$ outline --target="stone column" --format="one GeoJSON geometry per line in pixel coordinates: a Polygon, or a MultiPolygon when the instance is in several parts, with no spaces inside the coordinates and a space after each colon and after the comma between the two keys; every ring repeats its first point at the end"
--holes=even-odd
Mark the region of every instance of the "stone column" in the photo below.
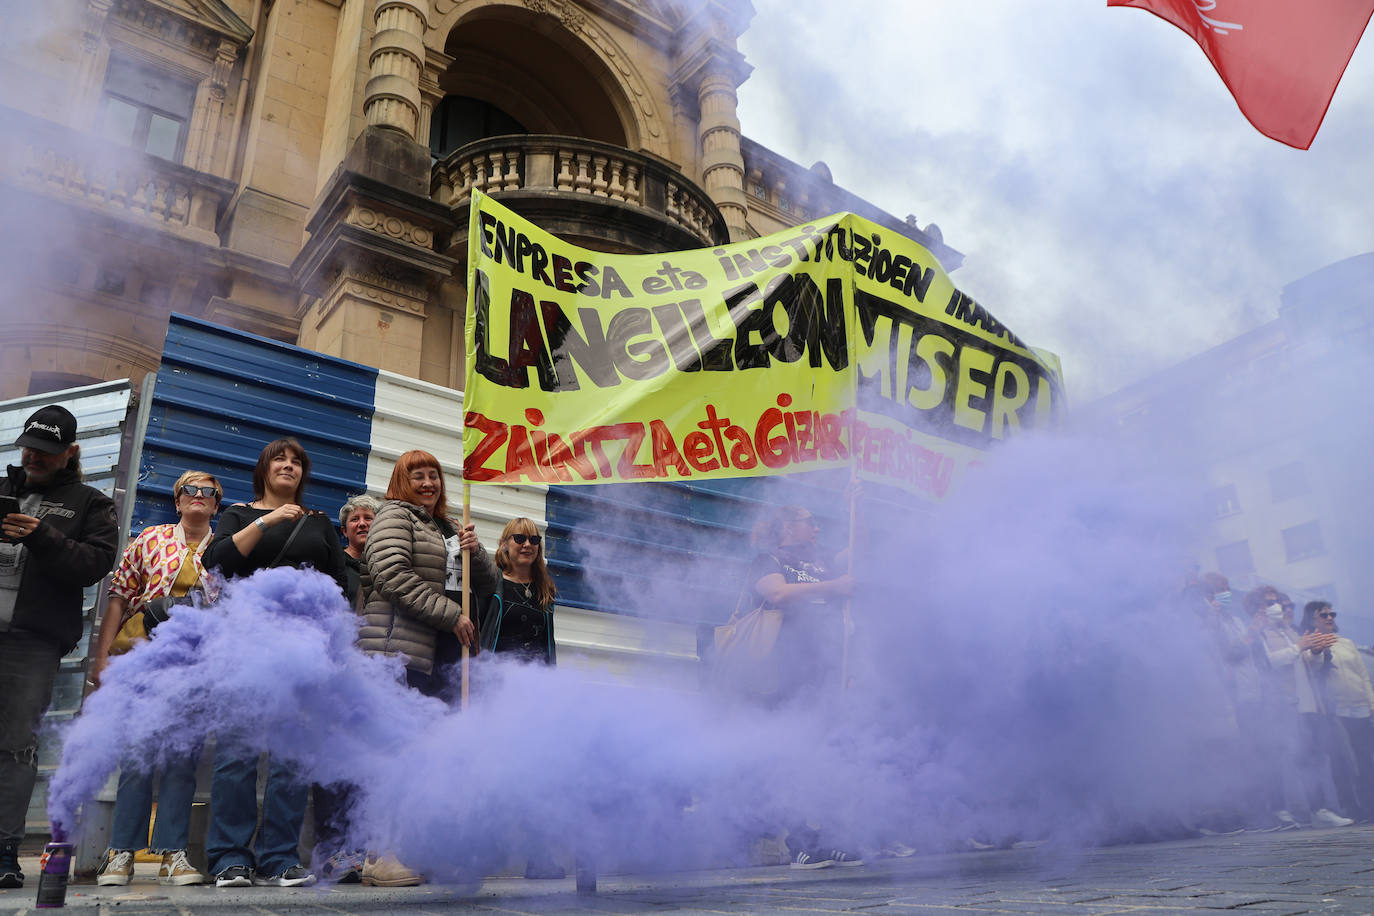
{"type": "Polygon", "coordinates": [[[72,106],[70,114],[72,126],[84,130],[94,128],[93,119],[96,114],[109,57],[109,48],[103,37],[104,28],[113,0],[88,0],[83,18],[81,40],[81,56],[77,66],[71,98],[72,106]]]}
{"type": "Polygon", "coordinates": [[[238,49],[231,41],[223,40],[219,45],[211,74],[199,83],[184,162],[188,166],[202,172],[212,173],[218,145],[219,130],[229,83],[233,67],[238,55],[238,49]]]}
{"type": "Polygon", "coordinates": [[[698,99],[700,115],[698,136],[702,153],[702,172],[704,189],[721,210],[733,242],[747,239],[746,219],[747,211],[744,189],[744,170],[737,113],[736,80],[733,71],[718,59],[703,73],[698,89],[698,99]]]}
{"type": "Polygon", "coordinates": [[[365,89],[364,112],[368,126],[396,130],[413,140],[428,140],[417,136],[421,118],[420,77],[425,65],[424,31],[426,27],[428,0],[378,0],[375,12],[375,29],[370,51],[370,76],[365,89]]]}

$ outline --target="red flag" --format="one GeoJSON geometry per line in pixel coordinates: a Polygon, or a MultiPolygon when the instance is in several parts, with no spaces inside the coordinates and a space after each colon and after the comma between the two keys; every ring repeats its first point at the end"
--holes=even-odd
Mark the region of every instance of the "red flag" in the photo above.
{"type": "Polygon", "coordinates": [[[1276,140],[1300,149],[1309,149],[1343,73],[1374,10],[1374,0],[1107,0],[1108,6],[1127,6],[1145,9],[1183,30],[1199,44],[1232,94],[1243,114],[1259,131],[1276,140]]]}

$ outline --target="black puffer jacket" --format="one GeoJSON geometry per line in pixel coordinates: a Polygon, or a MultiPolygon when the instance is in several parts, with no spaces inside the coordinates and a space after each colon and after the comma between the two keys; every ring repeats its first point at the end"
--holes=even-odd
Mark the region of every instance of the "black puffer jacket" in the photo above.
{"type": "Polygon", "coordinates": [[[33,493],[39,497],[38,506],[30,513],[42,521],[32,533],[20,540],[26,554],[11,627],[50,639],[68,653],[79,641],[83,630],[83,589],[100,581],[112,569],[117,555],[118,525],[113,501],[101,492],[80,482],[77,472],[65,468],[57,472],[47,485],[29,486],[23,467],[9,466],[7,478],[0,480],[0,495],[15,496],[25,506],[33,493]]]}

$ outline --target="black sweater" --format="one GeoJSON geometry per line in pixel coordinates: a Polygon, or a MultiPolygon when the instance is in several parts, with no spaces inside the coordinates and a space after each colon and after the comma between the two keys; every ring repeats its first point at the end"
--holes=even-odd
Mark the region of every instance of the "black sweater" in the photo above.
{"type": "MultiPolygon", "coordinates": [[[[234,534],[270,512],[243,504],[236,504],[224,510],[215,528],[215,536],[206,550],[203,561],[207,569],[219,568],[224,577],[246,576],[260,569],[269,567],[287,542],[295,523],[283,522],[267,529],[246,558],[232,541],[234,534]]],[[[291,544],[290,551],[276,565],[300,568],[310,567],[334,578],[343,591],[347,588],[345,556],[335,528],[328,517],[320,513],[311,513],[305,517],[302,529],[291,544]]]]}

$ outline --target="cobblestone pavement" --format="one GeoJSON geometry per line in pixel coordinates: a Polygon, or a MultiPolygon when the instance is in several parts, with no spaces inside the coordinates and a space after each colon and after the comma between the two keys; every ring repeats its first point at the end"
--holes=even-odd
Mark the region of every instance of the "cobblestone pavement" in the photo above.
{"type": "MultiPolygon", "coordinates": [[[[864,867],[795,871],[782,867],[741,869],[654,876],[602,876],[596,896],[578,896],[573,880],[532,882],[513,878],[491,879],[475,892],[444,885],[388,890],[358,887],[218,890],[211,887],[161,888],[149,874],[120,889],[75,885],[68,895],[68,908],[91,909],[110,916],[303,913],[330,916],[397,914],[420,916],[466,912],[516,914],[615,914],[830,913],[849,912],[935,916],[944,914],[1063,913],[1084,916],[1167,914],[1228,911],[1270,914],[1325,913],[1374,914],[1374,826],[1334,830],[1257,834],[1067,852],[1046,847],[881,860],[864,867]]],[[[21,913],[34,906],[37,859],[24,861],[30,879],[25,889],[0,891],[0,914],[21,913]]]]}

